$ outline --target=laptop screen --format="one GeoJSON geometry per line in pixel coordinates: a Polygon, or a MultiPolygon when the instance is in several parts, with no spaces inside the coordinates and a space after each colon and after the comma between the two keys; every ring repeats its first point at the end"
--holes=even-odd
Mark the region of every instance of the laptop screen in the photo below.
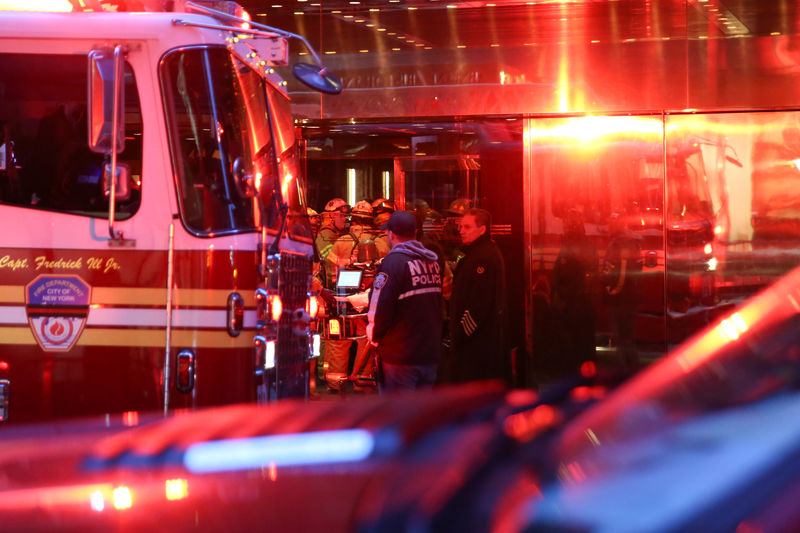
{"type": "Polygon", "coordinates": [[[360,270],[339,270],[336,286],[338,288],[359,288],[361,283],[362,271],[360,270]]]}

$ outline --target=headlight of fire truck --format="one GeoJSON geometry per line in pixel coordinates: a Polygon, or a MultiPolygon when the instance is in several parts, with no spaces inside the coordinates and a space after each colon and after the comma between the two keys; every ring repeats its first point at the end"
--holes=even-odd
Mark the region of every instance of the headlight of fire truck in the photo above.
{"type": "Polygon", "coordinates": [[[255,293],[257,317],[257,327],[260,329],[267,329],[266,333],[273,333],[277,336],[277,327],[283,313],[283,303],[280,295],[263,288],[258,288],[255,293]]]}
{"type": "Polygon", "coordinates": [[[255,294],[257,327],[260,333],[255,337],[254,342],[256,353],[256,369],[267,369],[274,368],[276,347],[278,336],[278,327],[283,311],[283,304],[280,295],[259,287],[255,294]]]}

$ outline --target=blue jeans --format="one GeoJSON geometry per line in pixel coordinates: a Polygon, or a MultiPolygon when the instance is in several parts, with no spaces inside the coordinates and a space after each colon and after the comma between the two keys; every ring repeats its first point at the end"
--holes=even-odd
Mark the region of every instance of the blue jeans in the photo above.
{"type": "Polygon", "coordinates": [[[434,383],[436,379],[438,365],[404,365],[390,364],[383,362],[382,364],[384,380],[382,390],[387,392],[403,390],[430,389],[434,383]]]}

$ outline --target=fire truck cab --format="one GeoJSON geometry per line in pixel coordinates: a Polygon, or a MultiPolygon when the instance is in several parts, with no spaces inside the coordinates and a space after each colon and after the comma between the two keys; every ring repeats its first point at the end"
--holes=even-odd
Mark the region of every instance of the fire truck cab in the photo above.
{"type": "MultiPolygon", "coordinates": [[[[214,9],[189,2],[177,2],[155,13],[148,4],[126,12],[78,2],[61,12],[5,11],[0,20],[0,228],[0,421],[33,421],[84,415],[177,409],[307,395],[312,342],[307,314],[313,253],[289,100],[275,67],[287,64],[288,38],[299,36],[256,24],[247,24],[238,5],[215,1],[214,9]]],[[[338,79],[305,62],[294,68],[301,80],[329,93],[342,89],[338,79]]]]}

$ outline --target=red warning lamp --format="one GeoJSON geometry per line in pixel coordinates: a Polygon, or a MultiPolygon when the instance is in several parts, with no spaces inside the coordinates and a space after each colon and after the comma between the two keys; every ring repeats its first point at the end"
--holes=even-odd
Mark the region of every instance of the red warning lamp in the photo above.
{"type": "Polygon", "coordinates": [[[269,303],[270,315],[273,321],[278,322],[283,314],[283,309],[281,297],[278,295],[270,295],[269,299],[269,303]]]}
{"type": "Polygon", "coordinates": [[[308,297],[306,304],[306,312],[312,320],[316,318],[318,314],[319,310],[319,303],[317,297],[313,295],[308,297]]]}

